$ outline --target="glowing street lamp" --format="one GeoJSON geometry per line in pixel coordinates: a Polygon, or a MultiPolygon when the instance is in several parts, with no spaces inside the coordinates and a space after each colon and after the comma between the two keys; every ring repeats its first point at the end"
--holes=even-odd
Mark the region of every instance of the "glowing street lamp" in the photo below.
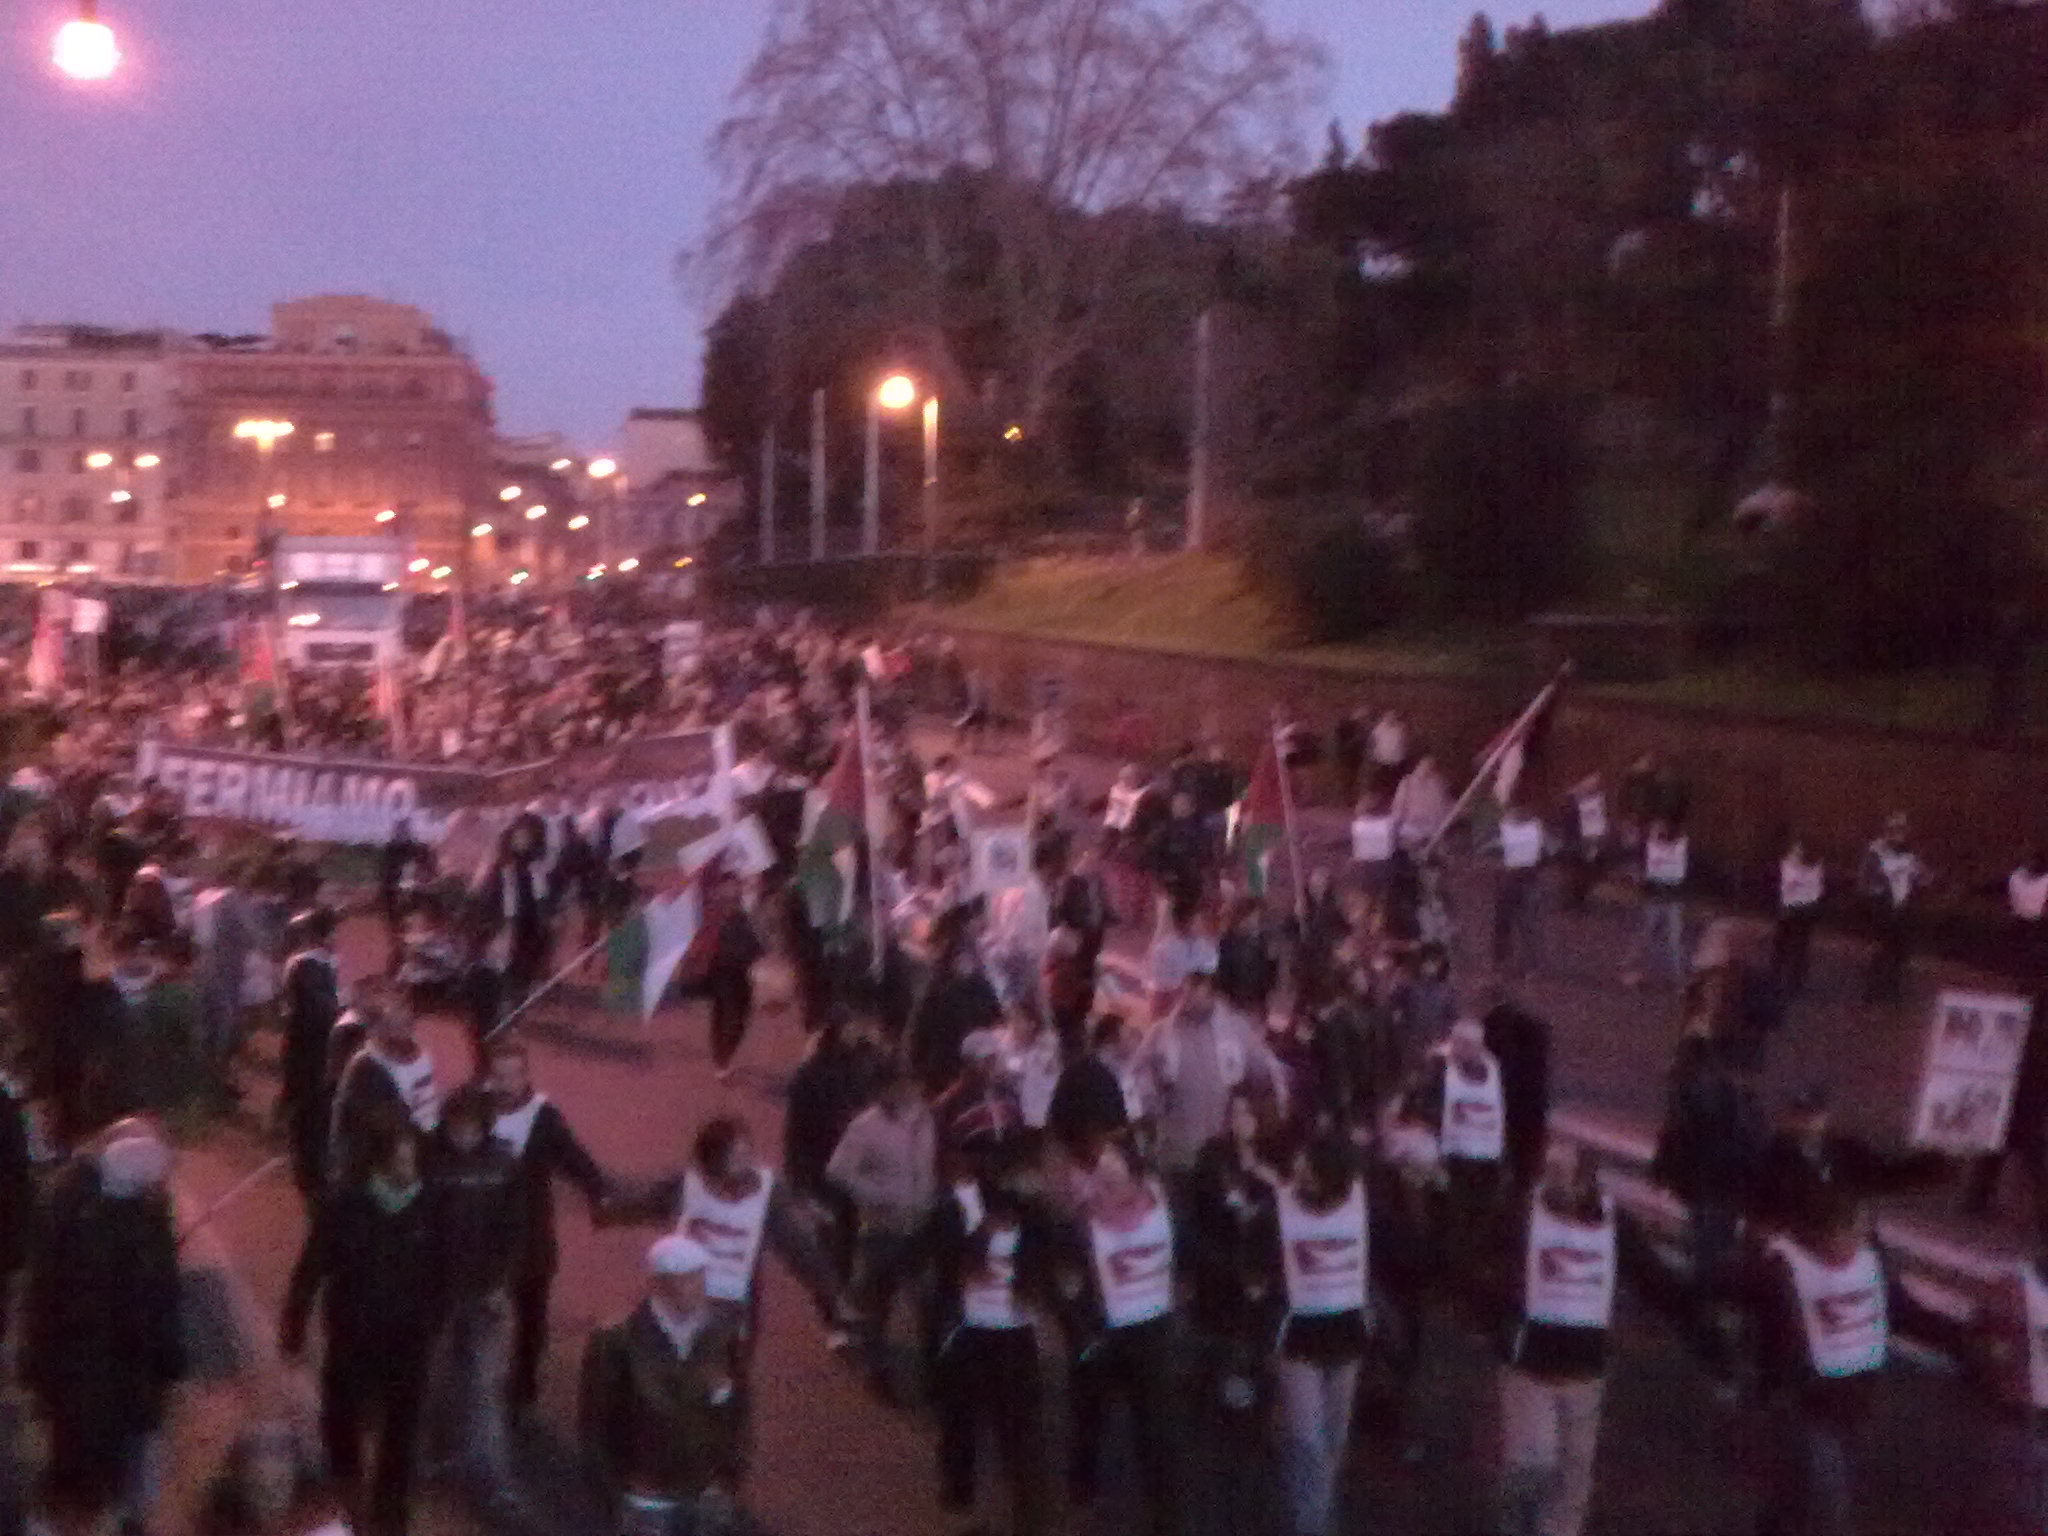
{"type": "Polygon", "coordinates": [[[393,522],[396,518],[396,513],[394,509],[383,509],[375,515],[374,521],[380,524],[387,524],[393,522]]]}
{"type": "Polygon", "coordinates": [[[133,462],[133,467],[140,470],[148,470],[159,466],[162,462],[160,456],[153,453],[146,453],[137,457],[133,462]]]}
{"type": "Polygon", "coordinates": [[[706,493],[699,492],[691,495],[687,500],[687,505],[694,508],[705,504],[709,498],[706,493]]]}
{"type": "Polygon", "coordinates": [[[600,458],[591,462],[587,472],[591,478],[601,480],[610,478],[617,473],[618,466],[615,460],[608,458],[600,458]]]}
{"type": "Polygon", "coordinates": [[[295,424],[289,421],[261,419],[245,419],[234,425],[233,434],[237,439],[254,440],[257,444],[260,452],[268,454],[278,441],[295,433],[295,424]]]}
{"type": "Polygon", "coordinates": [[[510,502],[518,499],[523,493],[523,487],[516,485],[507,485],[498,492],[500,501],[510,502]]]}
{"type": "Polygon", "coordinates": [[[629,572],[638,568],[640,563],[637,557],[629,557],[619,562],[618,569],[623,572],[629,572]]]}
{"type": "Polygon", "coordinates": [[[884,409],[892,411],[902,411],[914,403],[918,395],[917,385],[909,376],[898,373],[885,378],[877,389],[876,396],[877,403],[884,409]]]}
{"type": "Polygon", "coordinates": [[[99,81],[112,77],[121,62],[121,55],[112,29],[97,18],[95,0],[82,0],[78,16],[62,25],[53,40],[52,59],[57,69],[72,80],[99,81]]]}
{"type": "Polygon", "coordinates": [[[532,521],[547,517],[549,510],[547,506],[540,504],[527,507],[524,515],[527,520],[532,521]]]}
{"type": "Polygon", "coordinates": [[[578,531],[588,527],[590,522],[589,516],[582,514],[578,514],[570,519],[566,526],[570,531],[578,531]]]}
{"type": "Polygon", "coordinates": [[[473,538],[481,538],[489,535],[493,530],[493,525],[487,522],[480,522],[471,528],[470,533],[473,538]]]}
{"type": "Polygon", "coordinates": [[[452,568],[445,565],[434,568],[430,574],[433,580],[444,580],[452,574],[452,568]]]}
{"type": "Polygon", "coordinates": [[[422,557],[413,559],[406,568],[410,572],[416,574],[426,571],[430,563],[428,559],[422,557]]]}
{"type": "Polygon", "coordinates": [[[573,467],[573,461],[568,458],[561,458],[551,462],[550,469],[558,474],[573,467]]]}
{"type": "Polygon", "coordinates": [[[103,451],[96,451],[86,456],[85,465],[91,469],[104,469],[110,467],[113,463],[113,457],[110,453],[103,451]]]}

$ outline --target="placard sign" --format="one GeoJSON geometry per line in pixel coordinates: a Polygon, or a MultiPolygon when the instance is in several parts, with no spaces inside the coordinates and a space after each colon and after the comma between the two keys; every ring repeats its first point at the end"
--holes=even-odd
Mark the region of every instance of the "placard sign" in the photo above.
{"type": "Polygon", "coordinates": [[[2031,1003],[2021,996],[1945,989],[1935,996],[1926,1063],[1913,1119],[1911,1140],[1916,1144],[1954,1154],[1992,1153],[2004,1144],[2032,1013],[2031,1003]]]}
{"type": "Polygon", "coordinates": [[[1030,877],[1029,841],[1027,829],[1022,825],[997,825],[976,828],[970,834],[972,888],[975,893],[993,899],[1003,891],[1024,885],[1030,877]]]}

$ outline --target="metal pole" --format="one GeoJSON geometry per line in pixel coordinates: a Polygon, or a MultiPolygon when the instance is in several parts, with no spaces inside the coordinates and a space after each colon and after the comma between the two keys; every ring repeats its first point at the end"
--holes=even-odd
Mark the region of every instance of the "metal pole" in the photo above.
{"type": "Polygon", "coordinates": [[[880,480],[879,447],[879,405],[871,393],[866,408],[863,495],[862,552],[872,557],[879,551],[879,502],[880,480]]]}
{"type": "Polygon", "coordinates": [[[1190,434],[1189,473],[1185,520],[1185,549],[1199,551],[1205,543],[1210,485],[1210,402],[1212,335],[1212,312],[1205,308],[1196,321],[1192,412],[1190,434]]]}
{"type": "Polygon", "coordinates": [[[826,394],[821,387],[813,392],[811,403],[810,534],[811,560],[820,563],[826,556],[827,471],[826,464],[826,394]]]}
{"type": "Polygon", "coordinates": [[[759,555],[761,565],[771,565],[775,562],[776,468],[776,425],[771,420],[762,439],[759,493],[759,555]]]}
{"type": "Polygon", "coordinates": [[[927,397],[923,410],[924,471],[922,489],[922,511],[924,552],[923,589],[928,598],[936,594],[936,537],[939,497],[939,459],[938,454],[939,398],[934,394],[927,397]]]}

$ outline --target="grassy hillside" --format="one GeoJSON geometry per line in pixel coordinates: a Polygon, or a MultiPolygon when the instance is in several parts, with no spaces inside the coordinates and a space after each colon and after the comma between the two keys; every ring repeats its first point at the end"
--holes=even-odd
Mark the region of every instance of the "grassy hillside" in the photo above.
{"type": "MultiPolygon", "coordinates": [[[[1353,644],[1304,647],[1294,644],[1286,616],[1246,582],[1235,561],[1226,556],[1174,554],[1143,557],[1065,557],[1036,559],[997,567],[982,590],[963,602],[921,607],[915,612],[935,622],[1073,640],[1149,647],[1199,655],[1270,658],[1363,673],[1454,674],[1480,672],[1521,642],[1514,630],[1436,636],[1396,633],[1353,644]]],[[[1699,669],[1654,683],[1602,685],[1597,691],[1649,702],[1908,728],[1969,731],[1981,720],[1986,679],[1983,669],[1929,670],[1892,678],[1818,679],[1723,664],[1699,669]]],[[[2036,655],[2029,691],[2029,735],[2039,736],[2048,720],[2048,656],[2036,655]]]]}
{"type": "Polygon", "coordinates": [[[1230,656],[1264,656],[1289,648],[1288,619],[1244,579],[1235,561],[1223,556],[1177,554],[1142,557],[1047,557],[998,566],[983,589],[965,601],[929,610],[933,619],[985,629],[1023,631],[1069,639],[1138,645],[1230,656]]]}

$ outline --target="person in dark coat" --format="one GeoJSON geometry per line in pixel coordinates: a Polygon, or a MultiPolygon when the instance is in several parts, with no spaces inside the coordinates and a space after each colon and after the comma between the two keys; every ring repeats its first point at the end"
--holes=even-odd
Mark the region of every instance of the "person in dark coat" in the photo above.
{"type": "Polygon", "coordinates": [[[395,987],[374,978],[357,984],[355,1009],[336,1027],[336,1058],[344,1042],[361,1041],[339,1068],[333,1093],[324,1173],[330,1183],[358,1184],[367,1174],[366,1156],[382,1135],[382,1123],[394,1115],[402,1115],[423,1131],[431,1131],[439,1121],[441,1093],[433,1059],[416,1038],[409,1003],[395,987]]]}
{"type": "Polygon", "coordinates": [[[1798,1092],[1787,1105],[1776,1130],[1763,1147],[1753,1191],[1753,1215],[1760,1225],[1781,1232],[1808,1222],[1822,1205],[1837,1198],[1857,1203],[1935,1181],[1951,1169],[1951,1160],[1939,1151],[1891,1152],[1833,1128],[1827,1090],[1812,1084],[1798,1092]]]}
{"type": "Polygon", "coordinates": [[[477,906],[492,932],[502,984],[500,1007],[511,1008],[524,1001],[542,976],[551,939],[549,891],[542,869],[545,831],[540,819],[528,812],[509,825],[500,841],[497,858],[477,889],[477,906]]]}
{"type": "Polygon", "coordinates": [[[1680,1043],[1668,1081],[1664,1118],[1651,1168],[1653,1177],[1688,1207],[1692,1253],[1692,1272],[1701,1295],[1716,1295],[1734,1253],[1737,1224],[1742,1211],[1752,1203],[1752,1187],[1761,1153],[1764,1129],[1751,1073],[1729,1041],[1704,1033],[1689,1033],[1680,1043]]]}
{"type": "Polygon", "coordinates": [[[1128,1108],[1117,1064],[1124,1055],[1127,1025],[1120,1014],[1099,1015],[1090,1029],[1090,1051],[1069,1063],[1061,1073],[1048,1108],[1046,1130],[1080,1167],[1091,1167],[1104,1142],[1129,1126],[1128,1108]]]}
{"type": "Polygon", "coordinates": [[[71,1147],[129,1107],[116,1101],[115,1060],[125,1027],[126,1006],[111,980],[87,972],[78,915],[69,911],[50,914],[43,924],[41,936],[17,983],[17,1002],[26,1035],[30,1086],[34,1096],[47,1100],[53,1112],[52,1134],[61,1147],[71,1147]]]}
{"type": "Polygon", "coordinates": [[[365,1438],[375,1435],[375,1460],[369,1493],[370,1536],[405,1536],[429,1354],[438,1325],[444,1292],[439,1282],[436,1234],[424,1196],[419,1133],[405,1117],[386,1113],[374,1144],[366,1149],[366,1177],[324,1192],[291,1278],[279,1341],[287,1361],[302,1355],[314,1301],[321,1300],[325,1344],[320,1382],[320,1428],[329,1468],[344,1485],[357,1484],[363,1475],[365,1438]]]}
{"type": "Polygon", "coordinates": [[[487,1079],[495,1112],[494,1134],[517,1158],[525,1200],[524,1245],[512,1285],[514,1328],[510,1394],[514,1410],[530,1410],[536,1397],[540,1361],[546,1344],[550,1295],[559,1260],[553,1189],[557,1179],[574,1185],[595,1214],[609,1196],[612,1183],[575,1134],[560,1108],[532,1086],[528,1054],[524,1042],[510,1035],[493,1042],[487,1053],[487,1079]]]}
{"type": "Polygon", "coordinates": [[[963,928],[934,965],[933,973],[913,1009],[909,1030],[908,1050],[910,1064],[930,1096],[941,1093],[958,1078],[962,1064],[961,1049],[968,1035],[998,1027],[1002,1018],[1002,1006],[985,972],[970,933],[963,928]]]}
{"type": "Polygon", "coordinates": [[[788,1084],[784,1125],[783,1174],[795,1192],[823,1207],[832,1220],[820,1239],[837,1288],[843,1292],[851,1282],[858,1213],[849,1195],[825,1176],[826,1165],[854,1117],[877,1097],[891,1070],[887,1053],[859,1020],[843,1018],[830,1021],[815,1037],[788,1084]]]}
{"type": "Polygon", "coordinates": [[[417,891],[431,882],[436,871],[433,851],[415,837],[410,819],[402,817],[395,822],[390,838],[380,849],[378,875],[378,907],[386,925],[389,950],[389,970],[395,972],[404,952],[404,924],[417,891]]]}
{"type": "Polygon", "coordinates": [[[66,1169],[53,1195],[44,1242],[30,1276],[22,1375],[47,1416],[50,1430],[49,1491],[60,1506],[102,1515],[112,1507],[127,1529],[140,1529],[155,1491],[149,1486],[150,1442],[163,1425],[170,1388],[186,1374],[175,1232],[167,1190],[170,1150],[144,1121],[120,1121],[66,1169]]]}
{"type": "Polygon", "coordinates": [[[715,878],[706,890],[703,923],[708,949],[702,984],[709,1001],[711,1048],[715,1074],[719,1081],[727,1080],[751,1019],[753,1000],[752,968],[766,950],[741,900],[738,881],[727,874],[715,878]]]}
{"type": "Polygon", "coordinates": [[[528,1186],[516,1155],[494,1135],[495,1105],[484,1085],[470,1082],[451,1095],[426,1151],[423,1201],[436,1248],[435,1283],[442,1289],[427,1442],[446,1459],[487,1509],[508,1510],[513,1503],[508,1397],[513,1331],[511,1292],[527,1243],[528,1186]]]}
{"type": "Polygon", "coordinates": [[[1550,1025],[1518,1005],[1504,990],[1495,992],[1481,1021],[1486,1047],[1501,1062],[1506,1149],[1505,1160],[1517,1190],[1531,1188],[1541,1170],[1548,1129],[1550,1025]]]}
{"type": "Polygon", "coordinates": [[[287,961],[283,975],[283,1030],[281,1110],[291,1150],[293,1176],[303,1194],[310,1196],[320,1187],[328,1131],[330,1082],[328,1071],[334,1026],[340,1014],[337,963],[331,947],[337,923],[331,909],[316,908],[295,919],[297,947],[287,961]]]}
{"type": "Polygon", "coordinates": [[[737,1518],[736,1494],[745,1466],[747,1404],[743,1347],[736,1320],[705,1296],[710,1254],[690,1238],[672,1234],[657,1241],[647,1252],[647,1295],[624,1321],[593,1331],[583,1364],[577,1426],[586,1457],[621,1518],[639,1529],[713,1531],[731,1529],[737,1518]]]}
{"type": "Polygon", "coordinates": [[[38,1216],[27,1092],[12,1075],[0,1072],[0,1343],[4,1343],[11,1320],[12,1279],[28,1265],[38,1216]]]}

